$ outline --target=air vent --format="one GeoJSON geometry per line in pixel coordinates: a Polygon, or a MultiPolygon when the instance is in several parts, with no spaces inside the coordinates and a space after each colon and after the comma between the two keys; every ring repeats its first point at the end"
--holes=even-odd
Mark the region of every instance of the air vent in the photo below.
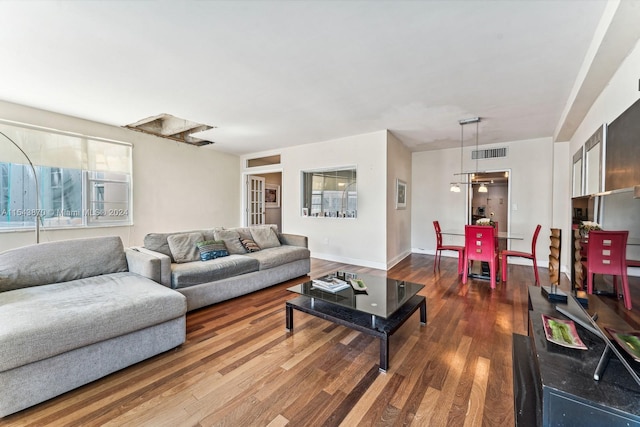
{"type": "Polygon", "coordinates": [[[480,150],[476,150],[472,151],[472,160],[480,159],[497,158],[507,157],[507,147],[501,147],[503,148],[486,149],[480,150]]]}
{"type": "Polygon", "coordinates": [[[124,126],[126,128],[137,131],[197,146],[212,144],[215,142],[193,137],[191,134],[208,130],[215,127],[183,119],[165,113],[138,121],[138,122],[124,126]]]}

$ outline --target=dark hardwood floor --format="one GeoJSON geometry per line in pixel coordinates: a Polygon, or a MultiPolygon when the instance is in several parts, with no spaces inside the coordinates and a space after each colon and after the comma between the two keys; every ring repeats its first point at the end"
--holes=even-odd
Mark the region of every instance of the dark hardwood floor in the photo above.
{"type": "MultiPolygon", "coordinates": [[[[284,302],[294,296],[286,288],[306,279],[300,278],[239,298],[189,313],[187,317],[187,342],[182,346],[29,409],[0,420],[0,426],[70,425],[83,426],[109,425],[114,426],[352,426],[360,425],[469,426],[501,426],[514,425],[511,348],[512,332],[526,334],[527,286],[534,283],[532,267],[510,265],[508,282],[499,284],[492,292],[487,281],[473,280],[464,286],[456,272],[457,259],[443,257],[440,272],[433,274],[433,256],[412,254],[388,272],[312,259],[312,278],[341,269],[356,272],[385,275],[426,285],[421,294],[427,297],[428,325],[420,327],[418,312],[392,337],[390,367],[386,374],[378,372],[379,344],[376,339],[295,311],[295,333],[286,333],[284,302]]],[[[625,310],[621,301],[607,300],[634,328],[640,329],[640,278],[630,278],[634,307],[632,313],[625,310]]],[[[540,268],[542,285],[549,283],[547,269],[540,268]]],[[[569,282],[564,276],[561,288],[568,290],[569,282]]]]}

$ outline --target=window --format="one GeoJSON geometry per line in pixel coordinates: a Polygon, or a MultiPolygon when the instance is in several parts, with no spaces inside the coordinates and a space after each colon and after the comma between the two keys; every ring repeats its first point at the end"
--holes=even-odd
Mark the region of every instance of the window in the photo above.
{"type": "Polygon", "coordinates": [[[247,159],[247,168],[259,167],[264,166],[279,165],[281,162],[281,156],[279,155],[275,155],[257,158],[247,159]]]}
{"type": "Polygon", "coordinates": [[[303,203],[302,211],[306,215],[317,217],[357,218],[357,192],[356,167],[346,167],[348,168],[305,171],[302,174],[303,203]]]}
{"type": "Polygon", "coordinates": [[[88,207],[87,212],[87,220],[89,224],[94,224],[109,223],[127,221],[129,217],[128,213],[129,209],[130,187],[129,176],[125,174],[98,172],[87,172],[87,203],[88,207]]]}
{"type": "Polygon", "coordinates": [[[49,167],[40,167],[38,172],[40,177],[40,194],[42,213],[45,223],[50,222],[52,218],[68,218],[77,222],[77,219],[81,217],[82,207],[82,171],[78,169],[73,169],[49,167]]]}
{"type": "Polygon", "coordinates": [[[37,216],[44,227],[78,227],[112,225],[128,225],[132,223],[131,207],[131,145],[33,127],[21,126],[0,122],[0,160],[0,229],[33,228],[37,216]],[[33,169],[25,157],[11,141],[15,142],[32,161],[33,169]],[[37,192],[34,169],[37,176],[37,192]]]}

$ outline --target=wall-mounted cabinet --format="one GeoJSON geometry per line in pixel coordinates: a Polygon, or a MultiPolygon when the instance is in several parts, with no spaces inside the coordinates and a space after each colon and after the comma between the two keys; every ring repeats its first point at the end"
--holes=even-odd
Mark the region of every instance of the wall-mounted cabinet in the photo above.
{"type": "Polygon", "coordinates": [[[640,100],[638,100],[617,118],[608,125],[607,132],[605,170],[605,191],[611,191],[631,188],[640,184],[640,167],[638,167],[640,156],[640,100]]]}
{"type": "Polygon", "coordinates": [[[573,157],[572,176],[572,197],[579,197],[584,195],[583,188],[583,147],[579,147],[581,148],[575,153],[573,157]]]}
{"type": "Polygon", "coordinates": [[[573,156],[572,171],[572,197],[578,197],[592,195],[602,192],[604,187],[604,173],[603,158],[604,148],[606,144],[606,125],[602,125],[585,143],[573,156]]]}
{"type": "Polygon", "coordinates": [[[604,190],[603,179],[604,178],[602,161],[606,135],[606,126],[602,125],[585,143],[584,156],[585,193],[586,195],[595,194],[604,190]]]}

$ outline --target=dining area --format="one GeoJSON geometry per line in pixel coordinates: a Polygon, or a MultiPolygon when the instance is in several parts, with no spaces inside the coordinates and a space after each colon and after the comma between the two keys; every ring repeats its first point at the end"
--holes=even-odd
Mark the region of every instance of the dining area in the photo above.
{"type": "MultiPolygon", "coordinates": [[[[495,289],[498,282],[507,283],[509,273],[509,261],[514,258],[526,260],[532,265],[534,284],[540,287],[539,259],[547,256],[536,252],[542,226],[537,224],[529,237],[516,233],[500,231],[499,224],[487,218],[479,218],[473,224],[464,226],[464,230],[458,229],[442,229],[438,220],[433,221],[436,238],[436,253],[433,266],[434,274],[439,268],[442,252],[447,251],[456,255],[458,259],[458,274],[462,284],[466,284],[470,278],[489,281],[491,289],[495,289]],[[529,239],[531,246],[531,251],[508,250],[508,242],[521,241],[529,239]],[[464,245],[444,244],[446,236],[464,237],[464,245]],[[480,266],[473,265],[476,261],[480,266]]],[[[613,297],[621,300],[627,310],[632,310],[633,305],[629,284],[628,269],[640,267],[640,259],[633,258],[629,255],[640,249],[640,238],[629,235],[629,230],[603,230],[597,223],[587,222],[584,224],[574,225],[570,239],[572,244],[569,250],[571,259],[571,284],[572,290],[613,297]]],[[[560,253],[560,229],[550,229],[549,266],[550,272],[560,271],[559,265],[552,265],[552,260],[558,258],[560,253]]]]}
{"type": "Polygon", "coordinates": [[[452,229],[442,230],[438,221],[433,221],[436,238],[436,255],[434,259],[434,273],[439,266],[442,251],[450,251],[457,252],[458,260],[458,274],[462,279],[462,283],[466,284],[469,278],[485,280],[490,282],[491,289],[495,289],[499,281],[506,282],[508,278],[508,258],[520,258],[530,260],[533,266],[534,283],[539,287],[540,283],[537,261],[536,250],[538,237],[542,227],[539,223],[532,232],[531,241],[531,251],[527,252],[507,249],[509,241],[521,241],[525,239],[522,234],[500,231],[499,223],[487,218],[475,219],[474,224],[464,226],[464,230],[452,229]],[[464,245],[443,245],[444,236],[464,236],[464,245]],[[479,270],[473,266],[476,261],[480,264],[479,270]]]}

